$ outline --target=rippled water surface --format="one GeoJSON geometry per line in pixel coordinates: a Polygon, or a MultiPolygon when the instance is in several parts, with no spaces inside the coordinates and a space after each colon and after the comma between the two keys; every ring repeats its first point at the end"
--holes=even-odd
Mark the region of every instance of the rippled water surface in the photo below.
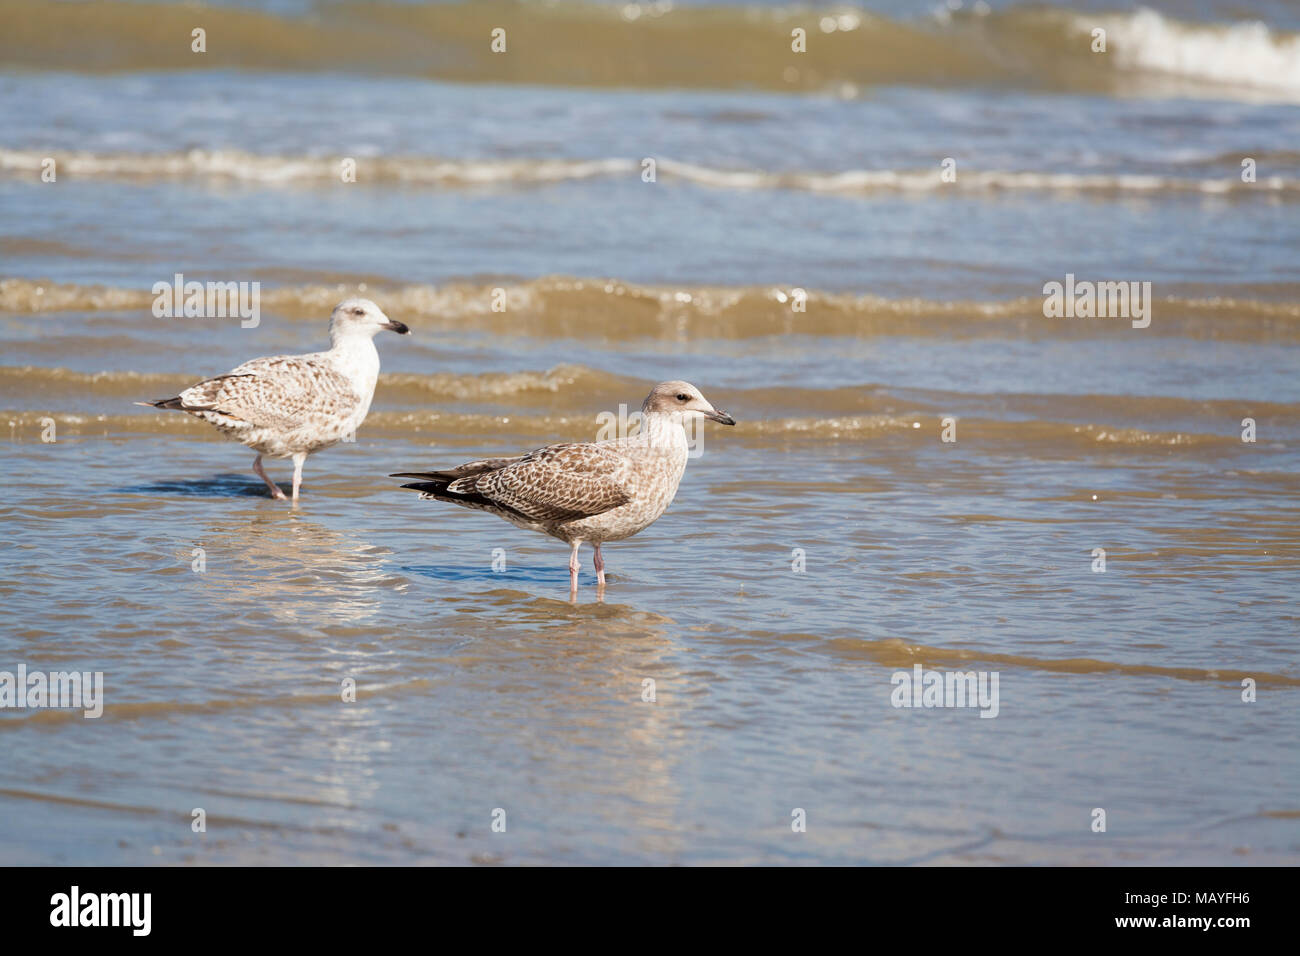
{"type": "Polygon", "coordinates": [[[0,863],[1289,864],[1300,862],[1296,587],[1300,579],[1300,169],[1296,18],[1288,4],[1200,2],[923,12],[896,3],[799,13],[760,4],[225,4],[203,10],[213,46],[206,62],[165,45],[195,15],[187,5],[79,4],[81,33],[65,30],[72,6],[0,1],[0,431],[6,493],[0,503],[0,669],[103,671],[105,713],[0,708],[0,863]],[[690,379],[739,425],[705,428],[675,502],[652,528],[605,549],[610,581],[601,601],[589,562],[570,602],[566,547],[486,515],[418,499],[386,476],[596,436],[599,414],[635,409],[655,380],[690,379]],[[414,333],[376,339],[384,363],[372,411],[356,438],[310,457],[299,506],[269,500],[247,450],[183,415],[139,407],[255,356],[323,349],[332,304],[360,291],[414,333]],[[1152,283],[1151,321],[1045,317],[1042,286],[1066,277],[1152,283]],[[185,279],[262,283],[259,320],[155,317],[152,285],[185,279]],[[893,706],[893,676],[915,667],[998,675],[998,712],[893,706]],[[1078,54],[1075,38],[1094,20],[1109,27],[1117,56],[1078,54]],[[485,38],[503,16],[516,52],[493,60],[485,38]],[[792,23],[812,27],[806,59],[787,53],[792,23]],[[1232,26],[1243,10],[1267,26],[1232,26]]]}

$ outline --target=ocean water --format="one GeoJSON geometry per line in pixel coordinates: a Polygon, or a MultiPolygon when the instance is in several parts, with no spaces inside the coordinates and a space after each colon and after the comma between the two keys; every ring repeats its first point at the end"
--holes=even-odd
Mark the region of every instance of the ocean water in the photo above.
{"type": "Polygon", "coordinates": [[[5,672],[101,671],[103,714],[0,706],[0,864],[1293,864],[1300,861],[1296,594],[1300,576],[1300,16],[1281,1],[920,5],[397,3],[55,4],[0,0],[0,461],[0,703],[5,672]],[[479,513],[419,500],[388,475],[596,437],[603,415],[635,408],[656,380],[691,380],[739,425],[706,426],[669,512],[636,537],[604,548],[610,584],[599,597],[589,562],[571,602],[565,546],[479,513]],[[414,334],[377,338],[383,366],[373,408],[357,439],[311,456],[297,507],[268,499],[248,451],[186,416],[138,407],[255,356],[322,349],[332,305],[364,293],[414,334]],[[259,319],[155,317],[154,284],[193,280],[260,283],[259,319]],[[897,682],[917,667],[997,678],[996,718],[976,707],[898,707],[897,682]],[[1143,316],[1049,316],[1046,284],[1138,282],[1143,316]]]}

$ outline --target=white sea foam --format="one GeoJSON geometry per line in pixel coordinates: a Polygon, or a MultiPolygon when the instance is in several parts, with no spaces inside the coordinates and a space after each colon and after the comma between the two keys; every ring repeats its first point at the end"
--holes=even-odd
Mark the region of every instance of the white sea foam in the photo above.
{"type": "MultiPolygon", "coordinates": [[[[946,191],[969,192],[1032,191],[1106,193],[1198,193],[1208,195],[1266,193],[1300,196],[1300,180],[1274,175],[1244,184],[1234,169],[1219,177],[963,169],[954,182],[944,182],[939,169],[814,171],[777,171],[726,169],[662,158],[657,161],[657,178],[664,182],[683,181],[707,188],[742,190],[791,190],[848,196],[878,193],[921,194],[946,191]]],[[[182,153],[65,153],[0,148],[0,174],[38,178],[47,155],[55,159],[59,176],[111,180],[206,179],[235,180],[271,186],[313,185],[338,181],[339,160],[323,158],[262,155],[233,150],[193,151],[182,153]]],[[[633,158],[504,160],[398,157],[358,161],[357,183],[395,183],[443,188],[528,186],[596,178],[640,180],[641,162],[633,158]]]]}
{"type": "Polygon", "coordinates": [[[1194,24],[1168,18],[1153,10],[1143,8],[1133,13],[1093,16],[1075,15],[1075,28],[1086,34],[1099,25],[1107,31],[1108,53],[1122,69],[1202,82],[1207,85],[1282,95],[1287,99],[1300,99],[1300,35],[1275,32],[1261,22],[1242,22],[1231,24],[1194,24]]]}

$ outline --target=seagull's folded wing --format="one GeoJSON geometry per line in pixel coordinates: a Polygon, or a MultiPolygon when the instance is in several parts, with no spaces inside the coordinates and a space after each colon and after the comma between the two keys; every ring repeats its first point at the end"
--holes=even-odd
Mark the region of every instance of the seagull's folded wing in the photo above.
{"type": "Polygon", "coordinates": [[[318,418],[331,420],[350,414],[362,400],[345,376],[327,364],[296,356],[253,359],[228,374],[201,382],[181,393],[185,410],[210,412],[257,427],[287,430],[307,425],[318,418]]]}
{"type": "Polygon", "coordinates": [[[630,502],[635,494],[632,470],[626,458],[592,443],[573,443],[548,446],[531,453],[502,468],[457,479],[447,489],[453,493],[475,493],[536,521],[565,521],[598,515],[630,502]]]}

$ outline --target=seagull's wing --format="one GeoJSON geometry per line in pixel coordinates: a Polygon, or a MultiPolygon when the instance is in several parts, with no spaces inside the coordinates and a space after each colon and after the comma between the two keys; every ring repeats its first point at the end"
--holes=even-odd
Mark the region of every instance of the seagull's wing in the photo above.
{"type": "Polygon", "coordinates": [[[451,492],[467,491],[479,494],[535,520],[543,521],[569,520],[598,515],[630,502],[635,492],[632,470],[627,459],[598,445],[589,443],[565,443],[539,449],[504,467],[454,481],[448,486],[451,492]]]}
{"type": "Polygon", "coordinates": [[[186,411],[216,415],[250,426],[286,430],[301,426],[318,417],[335,418],[345,416],[356,408],[363,400],[346,377],[318,355],[266,357],[247,362],[225,375],[201,382],[182,392],[176,407],[186,411]]]}
{"type": "Polygon", "coordinates": [[[489,503],[531,521],[565,521],[598,515],[630,502],[635,494],[634,477],[628,459],[592,443],[569,443],[549,446],[514,459],[488,459],[469,463],[445,472],[399,475],[426,480],[424,485],[408,485],[419,490],[432,491],[446,500],[461,500],[481,506],[489,503]]]}

